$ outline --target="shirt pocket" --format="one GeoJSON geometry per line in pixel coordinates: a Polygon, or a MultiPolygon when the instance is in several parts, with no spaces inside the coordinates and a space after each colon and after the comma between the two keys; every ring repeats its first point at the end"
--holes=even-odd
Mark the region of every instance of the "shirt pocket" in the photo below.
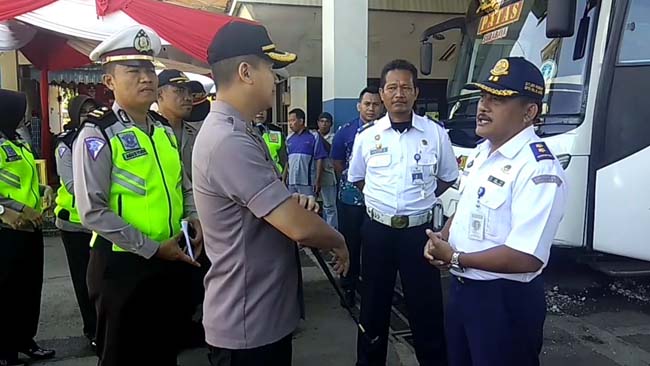
{"type": "Polygon", "coordinates": [[[423,153],[419,162],[417,163],[422,167],[423,173],[423,177],[426,182],[431,181],[437,176],[438,170],[438,163],[436,154],[432,152],[423,153]]]}
{"type": "Polygon", "coordinates": [[[507,203],[509,196],[509,189],[507,186],[496,189],[489,190],[480,200],[481,205],[486,215],[485,230],[485,238],[500,244],[504,244],[510,227],[510,217],[507,203]]]}

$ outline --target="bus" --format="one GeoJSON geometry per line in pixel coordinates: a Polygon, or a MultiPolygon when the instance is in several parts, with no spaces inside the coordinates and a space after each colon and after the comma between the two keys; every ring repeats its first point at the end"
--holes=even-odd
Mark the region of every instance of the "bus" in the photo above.
{"type": "MultiPolygon", "coordinates": [[[[460,170],[464,169],[468,154],[481,138],[475,134],[475,119],[479,93],[462,89],[467,83],[486,79],[492,66],[503,57],[522,56],[536,64],[545,76],[546,88],[541,121],[535,127],[537,133],[546,143],[565,169],[569,186],[569,194],[567,210],[554,241],[555,246],[584,249],[591,253],[592,265],[610,275],[650,275],[650,149],[650,0],[471,0],[466,15],[432,26],[423,32],[421,40],[421,72],[427,75],[435,64],[436,44],[454,32],[460,32],[457,67],[448,87],[449,118],[444,122],[454,146],[460,170]]],[[[441,197],[444,214],[447,218],[454,213],[459,198],[456,184],[441,197]]]]}

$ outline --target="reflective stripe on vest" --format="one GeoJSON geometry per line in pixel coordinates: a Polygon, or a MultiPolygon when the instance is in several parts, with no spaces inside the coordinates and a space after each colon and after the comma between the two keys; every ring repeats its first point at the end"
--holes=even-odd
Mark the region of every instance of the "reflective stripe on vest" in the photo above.
{"type": "Polygon", "coordinates": [[[66,221],[77,224],[81,225],[81,222],[75,200],[74,193],[67,190],[63,181],[61,179],[59,188],[57,191],[57,195],[55,200],[56,204],[54,211],[55,215],[59,218],[66,221]]]}
{"type": "Polygon", "coordinates": [[[33,154],[24,144],[17,144],[4,138],[0,138],[0,195],[4,197],[9,198],[27,206],[41,212],[41,200],[37,169],[33,154]]]}
{"type": "MultiPolygon", "coordinates": [[[[151,137],[136,126],[132,126],[124,129],[112,136],[109,141],[112,152],[113,163],[109,201],[110,208],[128,223],[151,239],[159,243],[168,239],[180,232],[183,213],[182,166],[175,136],[161,126],[156,126],[151,137]]],[[[114,243],[112,251],[125,251],[114,243]]],[[[96,235],[93,236],[92,244],[96,235]]]]}
{"type": "Polygon", "coordinates": [[[263,138],[269,150],[270,155],[272,159],[275,163],[280,173],[284,172],[283,171],[283,167],[280,163],[279,152],[282,147],[282,134],[277,131],[268,131],[263,134],[263,138]]]}

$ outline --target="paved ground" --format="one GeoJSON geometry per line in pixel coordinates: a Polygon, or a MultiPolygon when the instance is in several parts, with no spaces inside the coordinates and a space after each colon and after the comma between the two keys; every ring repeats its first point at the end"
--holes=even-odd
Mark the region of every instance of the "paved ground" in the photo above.
{"type": "MultiPolygon", "coordinates": [[[[650,279],[614,279],[605,277],[576,262],[571,256],[564,252],[553,253],[552,265],[546,273],[548,310],[542,364],[556,366],[628,366],[650,365],[650,279]]],[[[320,271],[307,257],[303,261],[308,320],[302,324],[295,337],[295,366],[335,366],[354,365],[356,332],[354,324],[339,306],[337,297],[320,271]]],[[[55,347],[59,353],[56,360],[35,365],[88,366],[97,364],[81,335],[81,327],[64,253],[59,238],[46,239],[46,264],[41,323],[38,339],[44,345],[55,347]]],[[[395,344],[390,353],[391,357],[389,365],[416,365],[407,337],[394,337],[395,344]]],[[[183,354],[179,360],[181,365],[207,366],[205,349],[196,349],[183,354]]]]}
{"type": "MultiPolygon", "coordinates": [[[[354,365],[356,357],[356,326],[345,311],[340,307],[338,298],[322,273],[308,257],[303,255],[303,276],[305,283],[305,297],[307,309],[307,320],[303,322],[294,337],[294,366],[307,366],[354,365]]],[[[41,322],[37,340],[40,344],[57,349],[57,358],[51,361],[36,363],[34,365],[69,366],[95,366],[97,361],[87,346],[81,331],[81,321],[73,291],[63,247],[58,237],[48,237],[46,241],[46,254],[45,277],[42,305],[41,322]]],[[[182,354],[178,362],[183,366],[208,366],[205,349],[195,349],[182,354]]],[[[398,366],[399,362],[396,352],[391,347],[389,366],[398,366]]]]}

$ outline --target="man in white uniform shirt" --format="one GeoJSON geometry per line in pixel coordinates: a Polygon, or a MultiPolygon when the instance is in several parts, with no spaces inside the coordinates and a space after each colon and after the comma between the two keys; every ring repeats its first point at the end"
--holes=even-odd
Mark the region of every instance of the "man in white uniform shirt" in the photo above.
{"type": "Polygon", "coordinates": [[[544,94],[544,79],[538,68],[523,58],[513,57],[498,61],[486,81],[470,84],[465,88],[481,90],[481,98],[478,104],[476,133],[486,139],[475,150],[460,181],[461,196],[455,215],[440,233],[427,232],[430,239],[425,248],[425,258],[436,266],[450,266],[452,275],[446,323],[446,329],[450,366],[538,366],[543,340],[543,327],[546,309],[543,282],[540,275],[548,262],[551,245],[565,210],[567,191],[566,177],[560,164],[534,131],[533,123],[538,119],[544,94]]]}
{"type": "Polygon", "coordinates": [[[421,366],[446,365],[440,275],[439,271],[421,259],[422,247],[427,239],[425,232],[432,224],[432,209],[437,199],[458,178],[458,168],[447,133],[441,126],[413,113],[413,106],[418,96],[417,69],[408,61],[396,60],[387,64],[382,71],[380,83],[380,94],[388,113],[382,119],[364,125],[355,140],[348,172],[348,180],[363,190],[368,215],[362,227],[363,246],[362,261],[361,324],[366,328],[367,336],[358,337],[358,366],[385,365],[388,329],[396,275],[399,270],[418,360],[421,366]],[[369,340],[378,337],[373,344],[369,340]]]}

